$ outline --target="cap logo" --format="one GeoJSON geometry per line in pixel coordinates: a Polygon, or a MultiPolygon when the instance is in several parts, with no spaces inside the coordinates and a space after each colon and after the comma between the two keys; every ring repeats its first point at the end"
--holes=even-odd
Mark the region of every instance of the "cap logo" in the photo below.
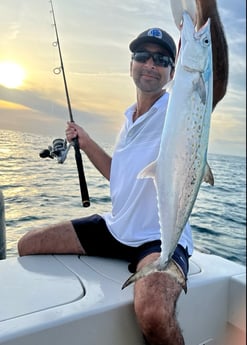
{"type": "Polygon", "coordinates": [[[162,33],[160,29],[156,28],[152,29],[150,29],[147,34],[149,36],[157,38],[162,39],[162,33]]]}

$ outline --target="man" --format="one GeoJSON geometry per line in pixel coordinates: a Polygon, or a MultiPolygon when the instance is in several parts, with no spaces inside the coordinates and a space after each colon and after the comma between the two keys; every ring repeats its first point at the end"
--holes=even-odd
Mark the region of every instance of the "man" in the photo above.
{"type": "MultiPolygon", "coordinates": [[[[130,262],[129,268],[132,273],[158,258],[160,254],[160,231],[155,188],[152,179],[137,179],[138,173],[157,157],[168,99],[168,95],[164,87],[173,76],[176,53],[176,46],[171,36],[163,30],[158,28],[153,28],[145,31],[130,43],[129,47],[132,53],[130,72],[136,86],[137,102],[127,109],[125,122],[120,132],[112,159],[78,124],[68,123],[66,134],[68,142],[77,136],[79,141],[80,149],[84,151],[94,165],[110,182],[112,205],[112,212],[74,220],[35,230],[27,233],[18,242],[19,255],[51,253],[61,254],[65,253],[114,257],[124,259],[130,262]]],[[[147,343],[151,345],[179,345],[184,344],[183,337],[175,316],[176,302],[183,288],[171,276],[164,272],[156,272],[135,282],[134,291],[134,305],[136,316],[147,343]]],[[[191,230],[187,223],[172,258],[181,270],[186,278],[189,266],[188,260],[193,250],[191,230]]]]}
{"type": "MultiPolygon", "coordinates": [[[[168,98],[168,93],[162,88],[173,77],[176,52],[176,46],[172,38],[163,30],[154,28],[147,30],[138,36],[130,45],[132,56],[130,67],[130,73],[136,85],[137,97],[137,102],[126,111],[126,121],[120,133],[113,158],[109,157],[89,136],[81,127],[74,123],[68,123],[66,135],[68,142],[78,135],[80,149],[84,151],[95,166],[110,181],[112,204],[112,212],[101,216],[97,215],[59,224],[43,229],[35,230],[26,234],[18,243],[19,255],[50,253],[69,253],[106,256],[122,258],[130,261],[130,268],[132,272],[157,258],[160,252],[160,231],[155,187],[151,179],[137,179],[138,173],[147,165],[157,157],[168,98]]],[[[165,273],[155,273],[136,282],[134,302],[136,314],[142,330],[149,344],[183,344],[183,339],[174,315],[176,301],[181,291],[181,287],[175,280],[165,273]]],[[[174,255],[174,259],[181,268],[186,278],[188,270],[188,258],[192,253],[191,227],[187,224],[174,255]]]]}

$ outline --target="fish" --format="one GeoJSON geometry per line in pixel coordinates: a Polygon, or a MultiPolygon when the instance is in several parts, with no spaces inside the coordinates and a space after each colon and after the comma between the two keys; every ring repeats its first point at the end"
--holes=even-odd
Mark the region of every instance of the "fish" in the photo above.
{"type": "Polygon", "coordinates": [[[171,9],[175,23],[179,30],[181,29],[181,27],[183,12],[185,11],[189,13],[194,25],[196,25],[196,15],[197,11],[196,4],[195,0],[170,0],[170,3],[171,9]]]}
{"type": "MultiPolygon", "coordinates": [[[[213,111],[216,106],[223,98],[226,94],[229,76],[229,62],[228,45],[219,13],[216,0],[170,0],[170,4],[174,20],[176,25],[179,30],[181,29],[180,24],[181,24],[183,11],[186,10],[190,15],[197,29],[200,29],[209,17],[211,21],[211,35],[212,45],[213,67],[213,111]]],[[[180,45],[179,41],[178,48],[180,45]]]]}
{"type": "Polygon", "coordinates": [[[122,289],[137,280],[155,271],[165,271],[176,279],[186,293],[187,285],[183,275],[171,258],[178,243],[179,239],[191,213],[201,185],[204,181],[214,186],[214,177],[207,161],[207,155],[212,108],[213,86],[212,47],[210,28],[210,17],[200,29],[196,31],[192,18],[187,11],[183,11],[181,31],[181,44],[176,63],[175,71],[167,107],[166,115],[157,159],[146,167],[139,173],[138,178],[152,178],[156,189],[161,237],[161,253],[158,259],[130,276],[123,285],[122,289]]]}
{"type": "MultiPolygon", "coordinates": [[[[213,67],[213,111],[218,103],[223,99],[227,91],[228,82],[229,78],[229,61],[228,46],[224,29],[219,13],[216,0],[196,0],[196,25],[198,29],[205,24],[206,20],[210,17],[211,21],[211,39],[213,43],[212,45],[213,67]]],[[[172,3],[175,0],[171,0],[172,3]]],[[[190,1],[192,0],[185,0],[190,1]]]]}

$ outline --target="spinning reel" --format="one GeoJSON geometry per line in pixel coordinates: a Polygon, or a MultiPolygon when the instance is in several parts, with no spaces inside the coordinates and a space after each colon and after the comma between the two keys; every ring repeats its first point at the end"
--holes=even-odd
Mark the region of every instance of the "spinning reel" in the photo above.
{"type": "Polygon", "coordinates": [[[65,140],[58,138],[59,139],[54,139],[51,146],[48,146],[48,149],[45,149],[40,152],[39,155],[42,158],[49,158],[53,159],[56,158],[58,163],[63,164],[67,156],[68,152],[70,148],[73,144],[71,142],[68,146],[65,138],[65,140]]]}

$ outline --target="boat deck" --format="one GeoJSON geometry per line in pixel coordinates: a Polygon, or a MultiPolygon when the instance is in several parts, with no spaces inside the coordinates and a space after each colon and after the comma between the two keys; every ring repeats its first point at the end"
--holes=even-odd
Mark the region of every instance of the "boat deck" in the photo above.
{"type": "MultiPolygon", "coordinates": [[[[133,286],[121,289],[123,283],[129,275],[126,262],[102,258],[71,255],[38,255],[4,260],[0,261],[0,274],[2,283],[0,287],[0,344],[9,345],[41,345],[45,344],[74,345],[126,345],[143,344],[142,336],[136,322],[133,307],[133,286]]],[[[245,306],[246,274],[245,267],[213,255],[205,254],[195,251],[191,259],[187,294],[182,293],[178,303],[178,317],[187,345],[215,344],[224,333],[229,325],[239,334],[245,332],[245,306]]]]}

